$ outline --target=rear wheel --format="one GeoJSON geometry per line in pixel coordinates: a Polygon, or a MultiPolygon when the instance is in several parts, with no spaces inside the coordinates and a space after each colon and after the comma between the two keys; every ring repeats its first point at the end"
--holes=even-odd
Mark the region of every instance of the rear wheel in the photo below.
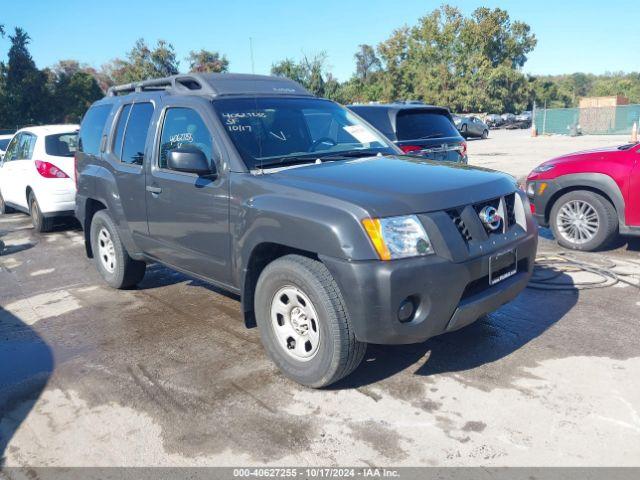
{"type": "Polygon", "coordinates": [[[483,130],[481,138],[483,139],[487,139],[489,134],[488,130],[486,129],[484,130],[483,130]]]}
{"type": "Polygon", "coordinates": [[[616,235],[618,228],[618,220],[616,211],[612,204],[604,197],[591,191],[577,190],[561,196],[554,204],[551,210],[550,223],[553,233],[559,244],[567,248],[578,250],[593,251],[605,247],[616,235]]]}
{"type": "Polygon", "coordinates": [[[0,191],[0,214],[7,214],[14,213],[15,210],[7,206],[2,196],[1,192],[0,191]]]}
{"type": "Polygon", "coordinates": [[[92,219],[90,234],[92,251],[97,269],[105,281],[111,286],[118,289],[130,288],[138,284],[144,276],[146,268],[145,262],[132,259],[129,255],[121,241],[115,224],[105,210],[99,210],[92,219]]]}
{"type": "Polygon", "coordinates": [[[47,232],[51,230],[53,226],[53,218],[46,218],[43,214],[38,203],[34,193],[32,191],[29,196],[29,211],[34,229],[39,233],[47,232]]]}
{"type": "Polygon", "coordinates": [[[256,285],[255,312],[263,344],[268,354],[286,376],[301,384],[316,388],[327,386],[350,374],[361,362],[366,351],[366,344],[356,340],[341,292],[330,273],[321,262],[298,255],[288,255],[274,261],[263,270],[256,285]]]}

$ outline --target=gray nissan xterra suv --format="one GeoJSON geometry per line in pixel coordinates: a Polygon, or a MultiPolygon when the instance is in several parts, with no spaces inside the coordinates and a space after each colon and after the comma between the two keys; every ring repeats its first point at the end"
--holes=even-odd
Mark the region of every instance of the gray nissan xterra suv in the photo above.
{"type": "Polygon", "coordinates": [[[464,326],[516,297],[531,276],[537,244],[537,229],[532,220],[527,199],[510,176],[492,171],[408,156],[355,114],[331,101],[316,98],[294,82],[282,78],[228,74],[192,74],[115,87],[87,111],[80,128],[76,175],[78,185],[76,215],[83,227],[87,252],[108,284],[116,288],[132,287],[142,280],[147,262],[158,262],[240,295],[247,322],[257,322],[265,349],[284,374],[307,386],[324,387],[351,373],[363,358],[367,343],[396,344],[415,343],[464,326]]]}

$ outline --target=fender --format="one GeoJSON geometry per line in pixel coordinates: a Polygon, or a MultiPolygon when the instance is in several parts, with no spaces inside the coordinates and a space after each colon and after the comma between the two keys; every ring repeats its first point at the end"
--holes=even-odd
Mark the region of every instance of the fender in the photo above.
{"type": "MultiPolygon", "coordinates": [[[[625,215],[625,202],[620,188],[613,178],[605,174],[599,173],[580,173],[564,175],[552,180],[559,188],[557,190],[559,191],[569,187],[590,187],[601,191],[606,194],[613,203],[617,213],[620,226],[622,230],[626,226],[625,215]]],[[[557,195],[554,192],[554,197],[557,195]]]]}

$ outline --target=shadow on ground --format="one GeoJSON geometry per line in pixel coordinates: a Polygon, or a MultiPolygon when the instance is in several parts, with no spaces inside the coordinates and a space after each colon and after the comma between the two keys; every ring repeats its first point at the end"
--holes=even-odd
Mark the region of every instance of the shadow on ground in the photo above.
{"type": "Polygon", "coordinates": [[[0,468],[4,465],[6,457],[6,448],[13,435],[30,411],[44,389],[53,370],[54,364],[53,354],[49,346],[35,330],[17,317],[0,306],[0,468]]]}
{"type": "MultiPolygon", "coordinates": [[[[495,312],[481,318],[474,323],[458,331],[434,337],[421,344],[392,346],[378,345],[369,345],[365,359],[357,370],[348,377],[334,385],[329,389],[346,389],[373,384],[392,376],[426,358],[425,362],[412,373],[422,376],[470,370],[501,359],[510,355],[538,337],[564,317],[578,303],[579,293],[577,289],[564,292],[552,292],[527,289],[513,301],[495,312]]],[[[573,286],[571,278],[563,274],[564,279],[557,278],[573,286]]]]}

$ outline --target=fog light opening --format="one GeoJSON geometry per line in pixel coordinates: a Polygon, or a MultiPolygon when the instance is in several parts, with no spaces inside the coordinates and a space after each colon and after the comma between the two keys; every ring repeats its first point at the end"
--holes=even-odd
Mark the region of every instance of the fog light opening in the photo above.
{"type": "Polygon", "coordinates": [[[413,320],[416,310],[417,301],[411,296],[403,300],[400,304],[398,310],[398,320],[402,323],[407,323],[413,320]]]}

